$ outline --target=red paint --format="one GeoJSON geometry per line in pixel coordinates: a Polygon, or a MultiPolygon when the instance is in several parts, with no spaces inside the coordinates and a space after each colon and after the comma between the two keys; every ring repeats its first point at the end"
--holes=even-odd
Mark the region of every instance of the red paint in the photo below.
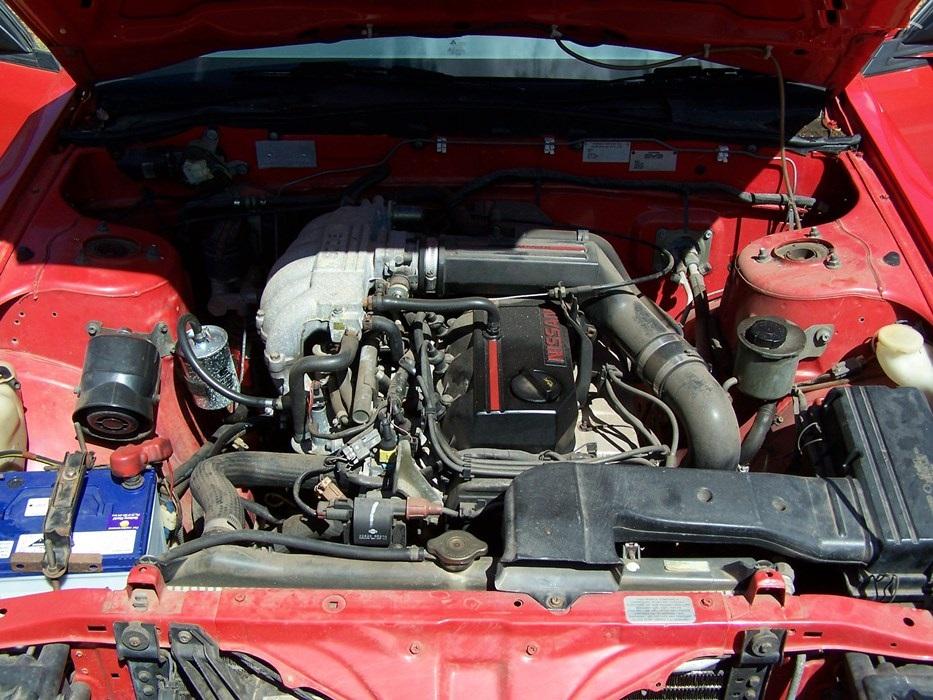
{"type": "Polygon", "coordinates": [[[59,122],[67,107],[75,87],[74,82],[67,73],[36,69],[0,61],[0,118],[0,206],[1,210],[21,185],[25,172],[39,163],[37,156],[47,148],[50,130],[59,122]]]}
{"type": "MultiPolygon", "coordinates": [[[[150,592],[148,609],[132,607],[125,592],[75,590],[3,601],[2,646],[25,646],[63,640],[81,645],[71,654],[78,673],[98,697],[128,697],[129,678],[113,652],[112,622],[134,620],[158,624],[163,643],[172,620],[198,624],[226,649],[252,653],[274,665],[291,685],[311,686],[335,698],[400,697],[541,697],[615,698],[638,689],[657,689],[678,664],[697,657],[732,654],[741,631],[763,627],[789,629],[787,653],[829,654],[829,671],[836,651],[851,650],[908,659],[933,661],[933,621],[929,613],[838,596],[792,595],[763,574],[746,595],[692,594],[698,623],[675,628],[629,624],[623,615],[626,593],[585,596],[564,614],[546,610],[526,596],[498,592],[328,591],[253,589],[179,592],[166,588],[152,567],[138,567],[133,584],[150,592]]],[[[88,240],[101,234],[97,220],[73,208],[132,201],[138,191],[102,152],[71,148],[49,155],[46,130],[64,114],[66,89],[35,116],[37,126],[17,130],[14,145],[2,161],[3,238],[0,249],[0,359],[12,361],[22,382],[31,450],[55,456],[75,447],[69,423],[89,320],[146,331],[162,319],[172,326],[186,307],[187,284],[180,256],[143,221],[110,226],[106,233],[135,241],[144,253],[122,262],[81,257],[88,240]],[[17,260],[15,247],[26,246],[34,256],[17,260]]],[[[690,228],[713,230],[709,289],[725,320],[751,313],[779,313],[804,326],[830,319],[838,331],[824,358],[802,369],[806,377],[866,343],[875,325],[896,318],[933,319],[929,235],[930,200],[897,179],[905,153],[876,149],[895,142],[892,135],[868,129],[865,155],[797,157],[801,194],[819,189],[846,201],[833,217],[818,222],[822,237],[839,249],[844,265],[835,273],[777,265],[760,274],[748,257],[758,249],[801,236],[772,223],[773,214],[709,197],[691,197],[690,228]],[[899,267],[887,266],[881,259],[892,250],[904,260],[899,267]]],[[[546,167],[594,175],[619,176],[619,166],[581,163],[580,153],[561,143],[552,157],[538,148],[463,147],[454,143],[447,154],[402,147],[393,160],[390,187],[430,183],[450,187],[498,167],[546,167]]],[[[540,206],[560,224],[602,230],[653,241],[658,229],[683,226],[682,202],[678,196],[646,193],[595,193],[568,186],[549,186],[540,192],[540,206]]],[[[721,164],[714,153],[681,153],[674,180],[699,173],[750,190],[777,191],[780,179],[774,163],[736,155],[721,164]]],[[[164,360],[157,433],[171,439],[181,460],[199,444],[178,389],[171,360],[164,360]]],[[[315,136],[322,169],[377,161],[395,141],[387,136],[315,136]]],[[[229,156],[252,164],[251,182],[265,186],[285,180],[291,173],[254,170],[256,130],[223,129],[221,140],[229,156]]],[[[615,244],[633,275],[651,271],[651,251],[616,237],[615,244]]],[[[674,315],[683,310],[686,301],[679,287],[663,281],[643,289],[674,315]]],[[[487,195],[534,201],[532,187],[505,184],[487,195]]],[[[315,187],[335,188],[356,177],[352,174],[317,179],[315,187]]],[[[854,91],[846,95],[865,125],[870,121],[854,91]]],[[[498,343],[489,359],[490,379],[498,374],[498,343]]],[[[777,690],[789,673],[785,667],[775,674],[777,690]]],[[[806,678],[818,679],[819,665],[809,664],[806,678]]],[[[818,684],[804,689],[805,697],[818,697],[818,684]]],[[[490,402],[500,389],[498,381],[490,383],[490,402]]],[[[679,141],[682,148],[710,145],[679,141]]]]}
{"type": "Polygon", "coordinates": [[[349,3],[327,0],[310,5],[296,0],[283,0],[270,4],[246,0],[230,3],[206,3],[189,0],[168,0],[156,4],[139,0],[97,0],[89,4],[58,2],[54,0],[14,0],[10,3],[82,85],[167,65],[212,51],[373,36],[457,36],[465,34],[497,34],[548,38],[555,26],[568,37],[587,43],[615,42],[679,53],[702,51],[705,43],[712,46],[754,46],[754,52],[732,52],[713,59],[765,72],[774,71],[773,64],[761,56],[760,49],[771,46],[786,78],[840,89],[858,72],[881,41],[893,30],[905,26],[916,0],[850,0],[844,3],[814,3],[803,0],[762,0],[753,5],[737,0],[699,0],[689,3],[668,1],[652,6],[650,13],[636,0],[592,0],[581,7],[578,3],[523,0],[496,3],[468,2],[455,8],[430,0],[415,0],[402,4],[365,0],[349,3]]]}
{"type": "Polygon", "coordinates": [[[926,282],[925,294],[928,301],[933,304],[933,291],[929,273],[930,262],[933,258],[933,150],[930,146],[933,138],[933,66],[929,65],[869,77],[857,76],[847,87],[841,99],[854,128],[864,134],[866,159],[882,182],[894,201],[877,200],[877,206],[893,219],[902,219],[919,250],[906,260],[914,273],[926,282]]]}
{"type": "Polygon", "coordinates": [[[500,345],[498,339],[492,338],[487,338],[486,343],[487,371],[488,389],[488,409],[491,413],[501,411],[500,378],[500,345]]]}
{"type": "Polygon", "coordinates": [[[933,618],[928,612],[825,595],[790,596],[784,601],[762,592],[752,598],[714,594],[685,594],[694,604],[698,624],[677,627],[631,624],[625,619],[624,600],[642,593],[588,595],[576,601],[568,612],[550,612],[525,595],[448,591],[321,591],[233,589],[221,591],[178,591],[163,587],[153,567],[138,567],[131,581],[148,595],[148,608],[133,607],[126,591],[73,590],[5,601],[4,642],[10,646],[26,646],[67,639],[94,656],[78,665],[79,676],[101,690],[95,697],[126,697],[128,678],[124,667],[115,679],[104,673],[113,667],[113,622],[134,621],[159,625],[160,642],[167,645],[168,624],[177,621],[198,625],[226,650],[253,654],[276,667],[288,686],[312,688],[336,700],[374,698],[618,698],[630,692],[659,689],[676,666],[696,658],[734,654],[740,633],[764,627],[788,630],[785,652],[822,655],[845,649],[906,659],[933,661],[933,618]]]}
{"type": "Polygon", "coordinates": [[[555,365],[566,366],[567,360],[564,350],[563,335],[563,326],[555,311],[549,308],[544,308],[541,310],[545,353],[545,363],[555,365]]]}

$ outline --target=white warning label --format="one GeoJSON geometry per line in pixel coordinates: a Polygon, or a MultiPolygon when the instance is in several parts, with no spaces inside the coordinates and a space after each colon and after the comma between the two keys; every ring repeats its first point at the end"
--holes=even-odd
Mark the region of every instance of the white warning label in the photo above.
{"type": "Polygon", "coordinates": [[[688,624],[696,621],[696,614],[692,599],[687,596],[626,596],[624,603],[625,613],[628,622],[635,624],[688,624]]]}

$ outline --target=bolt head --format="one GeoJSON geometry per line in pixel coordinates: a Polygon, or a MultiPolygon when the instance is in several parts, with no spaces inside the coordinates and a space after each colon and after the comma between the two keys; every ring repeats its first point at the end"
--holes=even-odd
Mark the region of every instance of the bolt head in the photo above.
{"type": "Polygon", "coordinates": [[[752,649],[753,653],[759,656],[764,656],[773,652],[775,648],[774,642],[768,638],[764,640],[758,641],[753,644],[752,649]]]}
{"type": "Polygon", "coordinates": [[[138,633],[132,632],[123,636],[122,640],[125,646],[135,650],[140,650],[149,645],[145,637],[138,633]]]}
{"type": "Polygon", "coordinates": [[[186,630],[183,630],[178,633],[178,640],[183,643],[188,643],[192,641],[193,638],[192,633],[186,630]]]}
{"type": "Polygon", "coordinates": [[[559,608],[564,606],[566,600],[563,596],[559,595],[552,595],[547,599],[546,603],[548,607],[555,608],[559,608]]]}

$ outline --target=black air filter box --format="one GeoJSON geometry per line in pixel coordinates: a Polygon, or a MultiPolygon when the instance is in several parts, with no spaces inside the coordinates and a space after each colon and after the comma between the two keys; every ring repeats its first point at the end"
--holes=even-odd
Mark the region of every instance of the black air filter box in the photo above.
{"type": "Polygon", "coordinates": [[[871,518],[871,532],[880,552],[869,571],[885,574],[896,574],[901,578],[910,573],[927,577],[933,564],[933,413],[923,394],[916,389],[875,386],[856,386],[836,389],[828,395],[823,405],[822,426],[836,472],[830,476],[852,476],[861,485],[871,518]]]}

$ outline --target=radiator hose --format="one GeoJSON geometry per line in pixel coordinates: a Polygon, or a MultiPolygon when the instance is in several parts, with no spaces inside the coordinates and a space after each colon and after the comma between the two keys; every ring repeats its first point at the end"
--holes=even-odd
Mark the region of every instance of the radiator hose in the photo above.
{"type": "Polygon", "coordinates": [[[324,456],[249,451],[245,452],[229,452],[210,457],[199,463],[191,475],[190,488],[192,496],[204,512],[204,532],[239,530],[245,526],[244,510],[236,487],[290,487],[299,478],[316,470],[323,474],[333,468],[324,464],[324,456]]]}

